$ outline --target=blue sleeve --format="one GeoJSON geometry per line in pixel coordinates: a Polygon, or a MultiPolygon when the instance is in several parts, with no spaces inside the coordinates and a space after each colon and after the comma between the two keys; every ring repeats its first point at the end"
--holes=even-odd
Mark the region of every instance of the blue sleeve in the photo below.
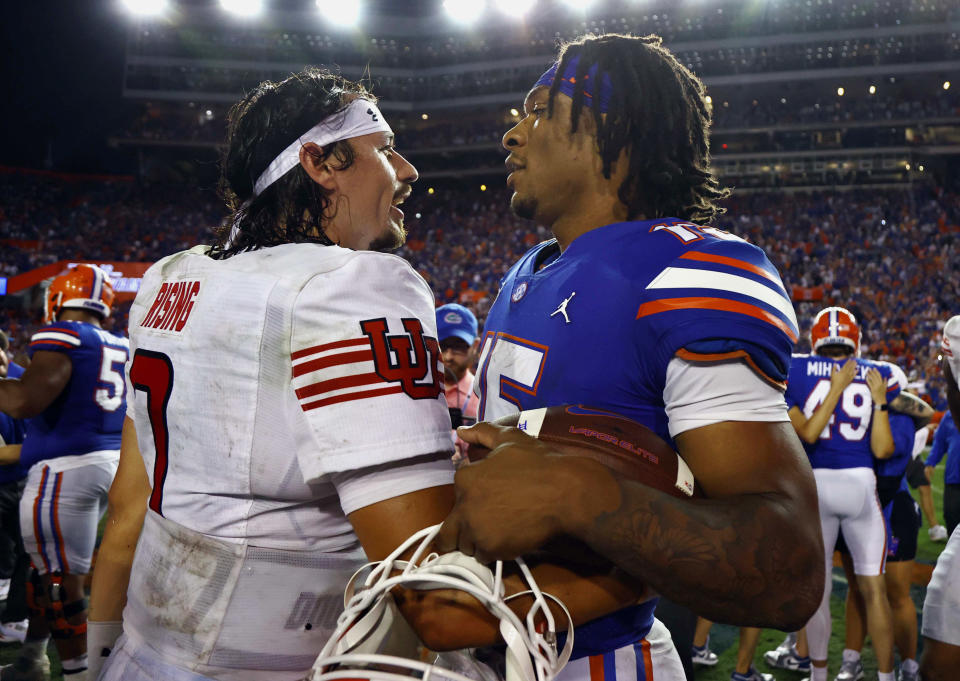
{"type": "Polygon", "coordinates": [[[79,331],[72,325],[64,323],[55,323],[41,328],[32,336],[28,349],[28,354],[31,358],[36,351],[48,351],[69,353],[80,347],[82,343],[79,331]]]}
{"type": "Polygon", "coordinates": [[[912,418],[906,415],[891,413],[889,418],[893,437],[895,445],[895,457],[905,456],[909,458],[912,454],[915,438],[915,426],[912,418]]]}
{"type": "Polygon", "coordinates": [[[760,249],[740,240],[705,239],[677,257],[648,284],[642,294],[637,319],[645,318],[648,329],[655,341],[656,363],[663,368],[675,356],[694,361],[722,361],[739,358],[744,360],[760,375],[783,389],[787,377],[793,348],[798,336],[797,322],[791,301],[776,270],[760,249]]]}
{"type": "Polygon", "coordinates": [[[947,437],[948,423],[951,417],[950,412],[946,412],[943,417],[935,432],[931,449],[926,461],[926,466],[935,466],[939,463],[946,451],[947,447],[947,437]]]}
{"type": "Polygon", "coordinates": [[[794,357],[791,363],[786,392],[785,393],[785,399],[788,409],[797,406],[802,410],[806,397],[806,382],[803,376],[803,368],[805,365],[805,358],[801,357],[794,357]]]}
{"type": "Polygon", "coordinates": [[[892,371],[889,366],[884,364],[880,366],[880,370],[887,383],[886,399],[888,403],[892,401],[901,394],[902,389],[899,383],[895,380],[894,380],[892,371]]]}

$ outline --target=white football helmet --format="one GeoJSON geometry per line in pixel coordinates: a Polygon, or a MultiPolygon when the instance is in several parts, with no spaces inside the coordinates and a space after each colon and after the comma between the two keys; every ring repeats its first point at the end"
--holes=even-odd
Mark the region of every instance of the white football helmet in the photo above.
{"type": "Polygon", "coordinates": [[[410,681],[411,677],[428,681],[436,678],[445,681],[483,681],[491,677],[491,670],[464,655],[451,664],[454,657],[444,653],[431,663],[419,660],[418,639],[400,613],[390,593],[397,586],[418,590],[455,589],[472,595],[500,620],[500,632],[506,643],[506,681],[551,681],[568,661],[573,647],[573,630],[570,626],[562,652],[557,650],[557,629],[546,599],[554,601],[567,616],[568,623],[572,621],[566,607],[556,598],[540,591],[529,569],[521,559],[515,560],[530,590],[505,598],[502,580],[502,562],[496,562],[494,570],[459,552],[440,555],[427,552],[440,528],[437,524],[417,532],[381,562],[369,564],[354,574],[345,592],[345,607],[330,638],[313,665],[308,681],[410,681]],[[534,601],[523,622],[507,605],[507,601],[525,595],[532,596],[534,601]],[[398,558],[412,548],[413,552],[408,562],[398,558]],[[368,571],[361,584],[358,577],[368,571]]]}

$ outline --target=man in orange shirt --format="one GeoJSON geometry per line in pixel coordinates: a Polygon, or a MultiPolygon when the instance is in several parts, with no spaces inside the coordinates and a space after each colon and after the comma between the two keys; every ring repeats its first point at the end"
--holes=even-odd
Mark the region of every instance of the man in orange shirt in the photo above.
{"type": "Polygon", "coordinates": [[[450,413],[456,450],[453,460],[458,463],[465,458],[466,444],[456,436],[455,429],[462,425],[467,426],[476,422],[478,399],[472,390],[474,375],[472,369],[475,363],[480,341],[478,334],[478,323],[474,314],[464,306],[455,303],[441,306],[436,311],[438,335],[445,372],[444,378],[445,396],[450,413]]]}

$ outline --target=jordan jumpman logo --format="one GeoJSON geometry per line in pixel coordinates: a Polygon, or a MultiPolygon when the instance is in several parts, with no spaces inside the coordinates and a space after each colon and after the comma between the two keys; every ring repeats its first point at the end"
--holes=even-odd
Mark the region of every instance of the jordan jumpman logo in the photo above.
{"type": "Polygon", "coordinates": [[[575,291],[570,294],[570,296],[563,300],[558,307],[554,312],[550,314],[550,318],[558,314],[562,314],[565,320],[565,323],[570,324],[570,319],[567,313],[567,307],[569,303],[575,295],[577,293],[575,291]]]}

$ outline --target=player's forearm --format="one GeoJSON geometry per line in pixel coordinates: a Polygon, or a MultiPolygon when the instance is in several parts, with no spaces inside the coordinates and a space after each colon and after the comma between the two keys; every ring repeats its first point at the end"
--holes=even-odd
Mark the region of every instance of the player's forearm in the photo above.
{"type": "Polygon", "coordinates": [[[887,411],[875,410],[873,416],[873,421],[870,428],[871,432],[870,439],[871,453],[878,459],[888,459],[895,453],[895,445],[889,423],[889,416],[887,411]]]}
{"type": "Polygon", "coordinates": [[[831,389],[823,403],[820,404],[811,416],[797,432],[800,439],[809,444],[815,444],[819,439],[821,434],[828,424],[830,417],[832,416],[842,394],[842,391],[838,391],[831,389]]]}
{"type": "Polygon", "coordinates": [[[144,515],[138,508],[125,511],[111,508],[92,578],[89,619],[95,621],[121,621],[136,547],[142,527],[144,515]]]}
{"type": "Polygon", "coordinates": [[[597,497],[597,510],[571,513],[571,532],[624,570],[644,580],[653,589],[676,602],[690,607],[706,618],[744,626],[767,627],[790,631],[801,628],[819,604],[824,584],[824,555],[815,495],[775,493],[743,495],[719,500],[680,500],[631,481],[615,480],[604,496],[597,497]]]}
{"type": "Polygon", "coordinates": [[[0,465],[8,465],[18,463],[20,460],[22,445],[17,444],[15,445],[4,445],[0,446],[0,465]]]}
{"type": "Polygon", "coordinates": [[[935,413],[932,407],[919,398],[909,393],[902,392],[890,402],[890,409],[908,415],[913,419],[916,429],[920,429],[928,424],[935,413]]]}
{"type": "MultiPolygon", "coordinates": [[[[502,644],[498,621],[477,601],[463,592],[450,590],[416,591],[404,590],[393,593],[401,610],[426,646],[432,650],[440,651],[502,644]]],[[[563,566],[552,563],[542,563],[531,568],[540,590],[557,598],[567,607],[576,626],[652,597],[652,592],[635,579],[608,564],[602,568],[563,566]]],[[[509,600],[508,605],[523,622],[532,604],[532,597],[521,597],[509,600]]],[[[505,591],[508,595],[528,590],[525,582],[517,575],[507,575],[504,579],[505,591]]],[[[547,600],[558,631],[568,629],[567,617],[554,601],[547,600]]]]}
{"type": "Polygon", "coordinates": [[[26,418],[35,414],[26,414],[28,403],[26,391],[21,381],[14,379],[0,379],[0,412],[5,413],[14,418],[26,418]]]}

